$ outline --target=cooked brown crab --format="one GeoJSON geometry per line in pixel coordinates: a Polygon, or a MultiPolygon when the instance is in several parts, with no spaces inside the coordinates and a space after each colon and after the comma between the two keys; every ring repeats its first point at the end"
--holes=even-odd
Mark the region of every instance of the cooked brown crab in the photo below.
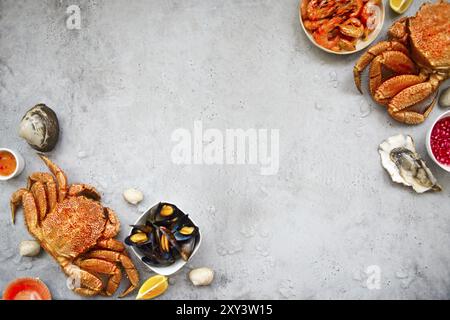
{"type": "Polygon", "coordinates": [[[389,113],[395,120],[409,124],[418,124],[423,122],[432,110],[436,101],[436,96],[423,112],[414,109],[415,105],[425,100],[438,90],[440,84],[450,77],[450,4],[446,1],[438,1],[434,4],[428,3],[422,5],[415,17],[403,18],[394,23],[389,30],[390,41],[381,41],[367,50],[357,62],[354,68],[354,78],[357,89],[361,92],[361,73],[370,63],[370,73],[369,86],[370,92],[375,101],[387,107],[389,113]],[[383,66],[395,73],[388,79],[383,79],[383,66]]]}
{"type": "Polygon", "coordinates": [[[120,223],[113,210],[102,206],[100,202],[100,195],[94,187],[84,184],[76,184],[68,185],[66,176],[62,170],[45,156],[40,156],[52,173],[35,172],[29,176],[28,187],[17,190],[11,197],[11,206],[13,223],[17,206],[22,204],[24,208],[25,222],[29,231],[46,251],[59,263],[65,273],[80,284],[72,289],[80,295],[89,296],[100,294],[112,295],[117,289],[121,281],[122,276],[118,264],[122,266],[132,284],[120,296],[125,296],[135,289],[139,281],[139,275],[133,263],[127,254],[123,244],[114,238],[118,234],[120,223]],[[105,287],[99,275],[105,275],[109,278],[105,287]]]}

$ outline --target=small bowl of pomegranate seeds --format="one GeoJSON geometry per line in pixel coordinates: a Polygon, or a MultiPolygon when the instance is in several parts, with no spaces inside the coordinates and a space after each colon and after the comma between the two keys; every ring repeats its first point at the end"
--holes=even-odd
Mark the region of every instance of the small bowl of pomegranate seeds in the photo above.
{"type": "Polygon", "coordinates": [[[440,116],[435,122],[429,131],[427,137],[427,150],[431,158],[442,168],[448,172],[450,172],[450,111],[447,111],[440,116]]]}

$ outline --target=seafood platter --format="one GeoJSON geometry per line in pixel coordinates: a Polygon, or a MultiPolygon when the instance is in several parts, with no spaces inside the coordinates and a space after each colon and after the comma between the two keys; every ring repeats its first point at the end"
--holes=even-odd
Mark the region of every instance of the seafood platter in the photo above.
{"type": "Polygon", "coordinates": [[[373,42],[380,32],[385,18],[385,11],[383,1],[379,0],[364,0],[330,1],[300,0],[299,11],[300,23],[309,40],[315,45],[326,52],[343,55],[357,52],[364,49],[373,42]]]}
{"type": "MultiPolygon", "coordinates": [[[[79,283],[67,289],[83,297],[106,296],[127,297],[137,291],[136,299],[154,299],[169,289],[169,277],[180,271],[198,252],[202,242],[202,233],[192,217],[172,203],[160,202],[142,213],[132,225],[127,226],[126,239],[120,240],[121,221],[115,211],[105,204],[99,191],[89,182],[69,182],[68,175],[47,153],[53,151],[60,138],[60,123],[54,110],[41,102],[26,112],[19,122],[19,136],[26,141],[25,147],[39,153],[34,157],[47,167],[45,171],[31,172],[17,184],[10,185],[15,191],[8,194],[12,224],[16,223],[16,217],[22,207],[24,224],[33,240],[22,240],[19,246],[19,257],[37,257],[41,250],[46,252],[53,262],[68,279],[77,279],[79,283]],[[155,274],[142,282],[137,263],[155,274]],[[117,296],[121,283],[126,283],[125,289],[117,296]]],[[[299,6],[300,23],[308,38],[322,50],[338,55],[351,54],[369,47],[357,58],[352,70],[348,65],[348,78],[355,95],[368,93],[390,120],[404,130],[410,126],[424,124],[438,102],[442,108],[450,108],[450,86],[440,92],[442,84],[450,78],[450,3],[446,1],[425,2],[414,14],[396,19],[389,27],[386,38],[371,45],[381,30],[385,16],[385,2],[378,0],[341,0],[331,1],[301,0],[299,6]]],[[[395,184],[410,188],[417,194],[440,192],[446,187],[438,175],[434,175],[425,158],[421,155],[411,134],[399,133],[373,145],[373,153],[379,158],[382,169],[395,184]]],[[[434,120],[427,133],[425,143],[429,158],[444,172],[450,173],[450,111],[445,111],[434,120]]],[[[11,280],[3,291],[3,300],[51,300],[53,295],[41,279],[28,276],[11,280]]],[[[0,181],[7,184],[10,179],[19,177],[25,166],[25,158],[15,149],[0,147],[0,181]]],[[[194,287],[211,285],[215,272],[206,266],[189,270],[188,277],[194,287]]],[[[131,209],[144,199],[144,193],[135,188],[129,188],[122,192],[131,209]]],[[[395,12],[406,12],[407,1],[390,1],[395,12]]]]}

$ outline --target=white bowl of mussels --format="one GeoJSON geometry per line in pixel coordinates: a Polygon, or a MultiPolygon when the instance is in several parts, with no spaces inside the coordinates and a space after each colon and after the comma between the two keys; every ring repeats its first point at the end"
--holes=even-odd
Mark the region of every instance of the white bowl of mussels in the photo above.
{"type": "Polygon", "coordinates": [[[202,238],[199,228],[191,218],[174,205],[169,203],[160,202],[141,215],[132,226],[129,235],[125,240],[126,244],[137,257],[151,270],[158,274],[168,276],[173,274],[180,270],[196,253],[200,247],[202,238]]]}

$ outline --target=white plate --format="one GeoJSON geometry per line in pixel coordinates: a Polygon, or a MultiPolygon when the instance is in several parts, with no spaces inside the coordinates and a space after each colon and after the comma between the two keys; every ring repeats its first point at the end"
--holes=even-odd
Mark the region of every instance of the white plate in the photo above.
{"type": "MultiPolygon", "coordinates": [[[[180,258],[175,261],[172,265],[162,267],[152,266],[142,261],[143,254],[140,253],[136,248],[132,246],[128,246],[135,255],[137,256],[141,263],[142,263],[154,272],[161,275],[168,276],[173,274],[179,271],[186,263],[191,260],[198,250],[201,244],[202,238],[200,228],[198,228],[198,240],[191,255],[187,261],[180,258]]],[[[148,209],[145,213],[144,213],[135,221],[134,225],[144,224],[152,211],[157,209],[159,203],[148,209]]],[[[192,219],[190,215],[189,218],[192,222],[192,223],[198,227],[198,225],[192,219]]],[[[129,236],[131,233],[132,229],[130,229],[129,236]]]]}
{"type": "Polygon", "coordinates": [[[338,55],[346,55],[355,53],[360,51],[364,49],[370,45],[377,37],[382,29],[384,23],[385,17],[385,1],[382,1],[382,4],[380,8],[380,16],[379,20],[375,29],[368,37],[365,41],[361,40],[358,40],[356,46],[356,50],[352,51],[342,51],[338,52],[330,50],[321,46],[317,44],[312,35],[305,27],[301,15],[301,3],[305,0],[300,0],[298,9],[299,15],[299,19],[303,30],[307,36],[310,41],[317,47],[326,52],[338,55]]]}

